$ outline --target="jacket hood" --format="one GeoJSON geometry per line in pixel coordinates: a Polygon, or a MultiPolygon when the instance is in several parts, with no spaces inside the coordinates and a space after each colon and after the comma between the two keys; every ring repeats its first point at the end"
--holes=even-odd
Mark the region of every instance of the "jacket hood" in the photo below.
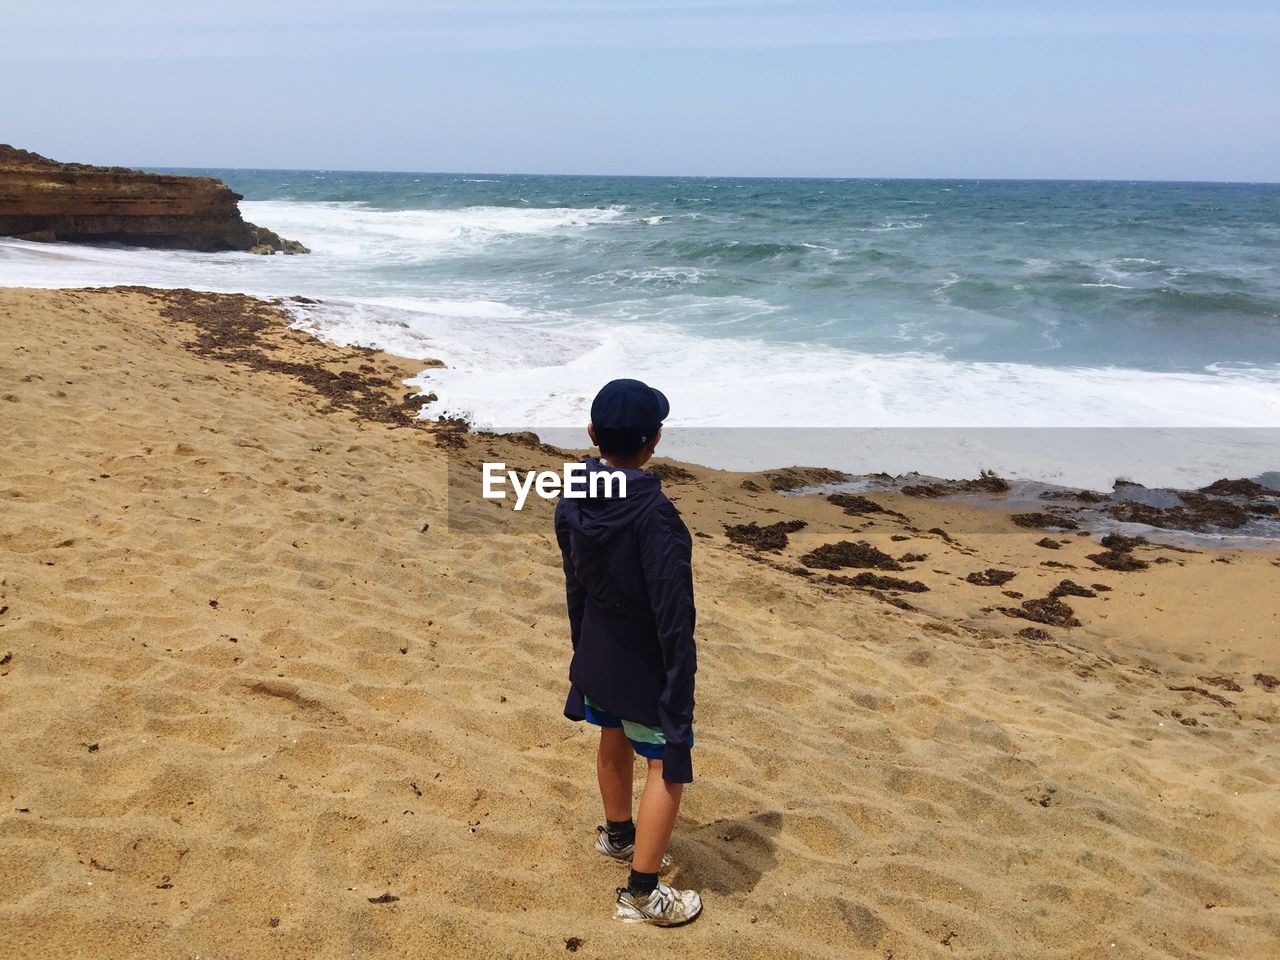
{"type": "Polygon", "coordinates": [[[587,539],[600,543],[606,542],[630,526],[637,516],[652,507],[655,501],[662,496],[660,480],[656,475],[644,471],[613,467],[594,457],[585,459],[586,471],[586,498],[562,497],[559,506],[560,511],[574,529],[587,539]],[[596,493],[603,493],[607,489],[601,481],[592,482],[592,474],[612,472],[621,472],[626,477],[626,496],[590,496],[594,486],[596,493]]]}

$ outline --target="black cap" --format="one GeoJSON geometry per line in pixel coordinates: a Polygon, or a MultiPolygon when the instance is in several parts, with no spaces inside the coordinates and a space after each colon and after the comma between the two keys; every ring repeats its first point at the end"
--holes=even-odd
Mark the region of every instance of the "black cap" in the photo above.
{"type": "Polygon", "coordinates": [[[637,442],[638,446],[648,442],[657,434],[670,411],[670,405],[664,394],[640,381],[632,379],[619,379],[608,382],[598,393],[591,406],[591,421],[597,432],[637,442]]]}

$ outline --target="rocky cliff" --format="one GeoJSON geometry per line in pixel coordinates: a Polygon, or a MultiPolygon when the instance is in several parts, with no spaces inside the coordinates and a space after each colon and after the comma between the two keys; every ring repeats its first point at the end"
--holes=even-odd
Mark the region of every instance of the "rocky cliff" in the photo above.
{"type": "Polygon", "coordinates": [[[80,243],[119,243],[137,246],[214,251],[238,250],[259,253],[308,253],[307,247],[242,220],[237,204],[241,197],[220,181],[212,178],[147,173],[126,168],[56,162],[31,152],[0,144],[0,234],[38,241],[68,241],[80,243]]]}

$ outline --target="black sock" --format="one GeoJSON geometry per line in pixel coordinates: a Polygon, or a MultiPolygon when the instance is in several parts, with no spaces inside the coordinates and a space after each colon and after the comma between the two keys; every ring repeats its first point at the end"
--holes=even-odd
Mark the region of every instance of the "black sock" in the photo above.
{"type": "Polygon", "coordinates": [[[635,842],[635,826],[632,818],[625,821],[616,821],[606,820],[606,826],[607,834],[611,842],[622,847],[635,842]]]}
{"type": "Polygon", "coordinates": [[[634,895],[645,896],[653,892],[658,884],[658,873],[644,873],[637,871],[633,868],[630,872],[628,887],[630,893],[634,895]]]}

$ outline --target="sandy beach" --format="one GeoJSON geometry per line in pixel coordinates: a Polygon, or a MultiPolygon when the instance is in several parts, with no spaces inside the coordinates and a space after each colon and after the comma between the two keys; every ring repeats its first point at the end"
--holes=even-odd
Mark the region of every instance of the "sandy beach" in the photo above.
{"type": "Polygon", "coordinates": [[[667,462],[664,483],[695,535],[699,656],[696,767],[673,842],[673,883],[702,890],[706,914],[684,931],[624,927],[609,918],[624,869],[591,851],[599,811],[592,732],[561,717],[569,650],[561,568],[545,502],[519,513],[473,499],[484,460],[538,468],[564,460],[532,440],[476,436],[455,425],[419,422],[403,382],[426,363],[324,344],[298,331],[270,304],[243,296],[137,289],[44,291],[0,288],[0,944],[3,958],[314,958],[627,956],[851,958],[1262,958],[1280,955],[1280,589],[1277,553],[1120,544],[1118,570],[1099,565],[1097,538],[1019,526],[1007,512],[891,493],[850,505],[776,491],[806,474],[738,474],[667,462]]]}

